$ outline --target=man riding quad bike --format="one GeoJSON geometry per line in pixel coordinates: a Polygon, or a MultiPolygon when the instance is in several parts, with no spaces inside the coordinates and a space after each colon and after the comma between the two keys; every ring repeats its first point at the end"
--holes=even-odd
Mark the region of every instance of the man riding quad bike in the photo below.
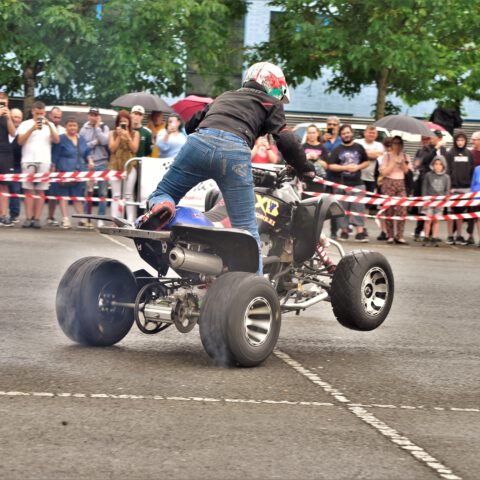
{"type": "Polygon", "coordinates": [[[349,329],[372,330],[382,323],[390,310],[394,289],[392,272],[386,259],[378,253],[359,251],[343,256],[343,248],[320,235],[325,221],[345,214],[338,201],[325,196],[302,200],[293,187],[289,170],[266,172],[251,167],[251,149],[257,136],[272,134],[280,151],[299,177],[314,176],[314,168],[306,162],[304,153],[291,131],[286,128],[283,106],[289,99],[288,87],[281,69],[263,61],[248,68],[242,89],[223,94],[187,122],[186,129],[190,135],[171,166],[148,200],[148,211],[136,222],[136,229],[121,219],[100,217],[114,222],[116,227],[101,227],[100,232],[132,238],[141,257],[158,272],[157,278],[142,270],[132,273],[126,266],[114,260],[95,257],[80,259],[68,269],[60,283],[57,295],[57,318],[66,335],[78,343],[103,346],[117,343],[127,334],[134,321],[143,333],[157,333],[172,325],[185,334],[199,324],[202,343],[207,353],[222,365],[255,366],[265,360],[273,350],[279,336],[282,312],[299,312],[321,301],[331,301],[336,318],[349,329]],[[205,214],[189,208],[174,207],[186,193],[197,184],[210,178],[214,179],[219,187],[232,229],[215,227],[215,209],[205,214]],[[335,266],[326,251],[329,244],[336,246],[343,257],[335,266]],[[179,276],[167,277],[168,270],[173,269],[179,276]]]}

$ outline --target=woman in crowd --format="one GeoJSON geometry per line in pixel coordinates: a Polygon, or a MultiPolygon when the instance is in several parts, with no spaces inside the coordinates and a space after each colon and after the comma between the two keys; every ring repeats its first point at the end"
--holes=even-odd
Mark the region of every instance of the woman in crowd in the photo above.
{"type": "Polygon", "coordinates": [[[186,135],[182,132],[183,124],[181,117],[177,114],[171,114],[168,116],[166,129],[159,131],[156,141],[156,145],[159,151],[160,158],[170,158],[175,157],[186,141],[186,135]]]}
{"type": "MultiPolygon", "coordinates": [[[[89,155],[90,151],[84,138],[78,135],[78,122],[73,118],[69,118],[66,123],[66,133],[60,135],[60,142],[53,145],[52,152],[52,171],[63,172],[67,172],[84,171],[88,168],[93,168],[93,160],[89,155]]],[[[53,183],[50,189],[51,194],[64,197],[75,196],[80,197],[84,195],[85,187],[84,182],[60,182],[53,183]]],[[[65,229],[71,228],[71,222],[68,213],[68,199],[61,198],[59,202],[62,218],[61,227],[65,229]]],[[[74,201],[73,203],[76,213],[83,214],[83,208],[82,201],[74,201]]]]}
{"type": "MultiPolygon", "coordinates": [[[[140,141],[140,136],[138,132],[133,130],[129,112],[125,110],[120,110],[115,121],[115,128],[109,134],[109,149],[111,154],[108,166],[109,169],[123,171],[128,160],[135,156],[138,150],[140,141]]],[[[131,162],[127,168],[127,177],[124,181],[124,199],[126,202],[133,201],[133,197],[137,176],[136,162],[131,162]]],[[[111,180],[112,198],[112,216],[117,216],[122,217],[122,208],[119,201],[122,193],[122,179],[111,180]]],[[[135,205],[127,205],[126,210],[127,220],[133,223],[135,219],[136,209],[135,205]]]]}
{"type": "MultiPolygon", "coordinates": [[[[403,150],[404,145],[403,140],[399,135],[392,138],[392,144],[391,151],[384,153],[380,168],[380,173],[383,177],[382,186],[382,194],[397,197],[406,197],[405,176],[410,168],[410,158],[403,150]]],[[[404,232],[405,220],[396,221],[386,220],[387,239],[387,243],[407,244],[404,238],[404,232]],[[396,226],[396,234],[395,231],[395,224],[396,226]]],[[[386,216],[405,216],[407,213],[406,207],[398,206],[388,208],[385,212],[386,216]]]]}
{"type": "Polygon", "coordinates": [[[280,155],[277,148],[275,144],[270,140],[268,135],[258,137],[252,150],[251,157],[252,155],[252,163],[270,163],[275,164],[279,163],[280,159],[280,155]]]}
{"type": "Polygon", "coordinates": [[[308,126],[306,132],[306,142],[302,146],[305,152],[307,160],[311,161],[315,168],[316,175],[322,177],[326,177],[328,151],[321,142],[322,134],[321,130],[313,124],[308,126]]]}
{"type": "MultiPolygon", "coordinates": [[[[15,137],[16,131],[8,107],[8,98],[6,94],[0,91],[0,174],[12,173],[14,168],[13,149],[8,136],[15,137]]],[[[13,225],[8,215],[9,198],[6,196],[0,195],[0,226],[4,226],[8,227],[13,225]]],[[[0,194],[4,193],[8,193],[8,183],[0,181],[0,194]]]]}

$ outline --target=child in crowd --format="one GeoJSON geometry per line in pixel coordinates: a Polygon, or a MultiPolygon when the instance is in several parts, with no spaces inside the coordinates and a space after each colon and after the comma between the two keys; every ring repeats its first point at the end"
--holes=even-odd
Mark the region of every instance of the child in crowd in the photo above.
{"type": "MultiPolygon", "coordinates": [[[[449,194],[451,186],[450,176],[446,172],[447,163],[445,158],[441,155],[435,156],[430,165],[430,170],[424,177],[422,185],[422,196],[440,195],[441,196],[449,194]]],[[[433,220],[426,220],[424,227],[425,236],[422,245],[426,246],[430,243],[437,247],[440,241],[438,237],[439,221],[437,218],[433,220]]],[[[442,207],[429,207],[422,208],[422,214],[429,216],[436,216],[442,213],[442,207]]]]}
{"type": "MultiPolygon", "coordinates": [[[[480,195],[480,165],[475,168],[471,184],[471,191],[474,192],[479,192],[480,195]]],[[[474,219],[474,220],[477,226],[478,236],[480,240],[480,218],[474,219]]],[[[476,213],[480,212],[480,206],[475,206],[477,207],[472,207],[472,212],[476,212],[476,213]]],[[[478,247],[480,247],[480,242],[479,240],[478,247]]]]}

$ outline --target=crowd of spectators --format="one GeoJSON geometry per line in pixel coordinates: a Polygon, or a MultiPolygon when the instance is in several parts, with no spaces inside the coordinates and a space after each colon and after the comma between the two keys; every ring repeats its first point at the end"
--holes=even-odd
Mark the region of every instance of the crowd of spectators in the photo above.
{"type": "MultiPolygon", "coordinates": [[[[480,130],[472,134],[471,149],[467,148],[468,140],[464,133],[458,132],[454,137],[454,145],[447,151],[440,131],[432,131],[432,137],[421,137],[422,146],[417,151],[413,160],[404,151],[404,141],[400,136],[388,137],[381,143],[377,141],[378,132],[373,124],[365,128],[363,139],[354,139],[352,126],[346,124],[341,125],[337,116],[327,118],[325,133],[313,124],[307,127],[306,139],[303,146],[308,160],[314,163],[317,175],[330,181],[368,191],[396,197],[457,194],[480,190],[480,130]]],[[[332,220],[330,236],[334,239],[347,240],[353,230],[355,242],[369,242],[368,232],[364,225],[364,217],[352,215],[338,220],[332,220]]],[[[480,241],[480,219],[458,220],[447,220],[448,235],[445,240],[447,244],[475,245],[474,232],[476,223],[480,241]],[[467,239],[462,233],[466,222],[467,239]]],[[[426,208],[408,208],[401,206],[391,206],[380,211],[383,216],[403,216],[413,214],[439,217],[446,213],[466,213],[479,211],[480,207],[426,208]]],[[[376,240],[403,245],[408,243],[404,236],[405,220],[380,220],[381,233],[376,240]]],[[[414,240],[426,245],[438,246],[441,241],[439,237],[439,219],[431,221],[418,221],[413,234],[414,240]]],[[[366,209],[364,203],[344,202],[345,209],[353,213],[365,214],[366,209]]],[[[325,187],[310,182],[306,188],[311,191],[318,191],[325,187]]],[[[326,187],[324,191],[344,195],[344,190],[326,187]]],[[[369,212],[374,214],[377,209],[373,206],[369,212]]],[[[359,195],[352,191],[348,195],[359,195]]]]}
{"type": "MultiPolygon", "coordinates": [[[[8,96],[0,91],[0,173],[33,173],[118,170],[127,170],[127,176],[123,184],[120,180],[79,182],[0,182],[0,193],[28,194],[24,200],[25,217],[22,222],[22,228],[42,228],[41,219],[47,195],[64,197],[93,196],[94,184],[98,185],[97,197],[107,198],[109,183],[111,188],[111,214],[117,216],[123,216],[123,206],[125,201],[126,218],[133,223],[136,215],[136,207],[132,205],[137,178],[137,166],[135,161],[127,162],[133,157],[173,157],[185,142],[186,138],[181,117],[176,114],[169,115],[165,125],[162,112],[152,112],[146,127],[145,110],[141,105],[134,106],[130,112],[121,109],[116,116],[114,129],[110,130],[107,124],[103,122],[98,108],[90,107],[86,123],[80,126],[74,117],[65,119],[62,126],[62,109],[54,106],[47,114],[45,104],[39,101],[34,102],[31,112],[32,118],[24,121],[21,110],[8,108],[8,96]]],[[[59,226],[66,229],[72,228],[72,222],[69,216],[68,200],[49,199],[46,223],[50,226],[59,226]],[[61,220],[55,218],[56,206],[60,206],[61,220]]],[[[0,195],[0,226],[9,227],[20,222],[21,202],[19,198],[0,195]]],[[[77,213],[92,213],[92,202],[74,201],[73,206],[77,213]]],[[[106,202],[99,202],[98,215],[107,214],[106,202]]],[[[93,224],[86,220],[79,220],[78,227],[94,228],[93,224]]],[[[96,227],[102,227],[103,221],[98,219],[96,227]]]]}
{"type": "MultiPolygon", "coordinates": [[[[162,112],[153,112],[146,123],[144,107],[137,105],[129,111],[119,110],[112,131],[102,120],[99,109],[89,108],[87,122],[80,126],[74,118],[67,118],[62,127],[62,110],[58,107],[51,108],[47,116],[44,103],[36,101],[32,107],[32,118],[24,121],[21,109],[8,109],[8,96],[0,91],[0,173],[31,173],[84,171],[127,170],[127,176],[123,183],[116,179],[110,181],[112,200],[111,215],[123,216],[123,201],[126,201],[126,218],[133,224],[137,209],[132,203],[137,180],[137,164],[130,158],[147,156],[164,158],[175,156],[186,141],[182,118],[176,114],[169,115],[165,124],[162,112]]],[[[398,136],[377,141],[378,132],[373,124],[366,127],[363,139],[355,139],[352,127],[333,116],[327,119],[324,133],[314,124],[307,127],[303,147],[308,161],[312,162],[317,175],[330,181],[368,191],[398,197],[454,194],[480,190],[480,130],[472,135],[470,149],[466,134],[459,132],[454,136],[454,145],[448,150],[443,146],[441,132],[432,132],[432,137],[422,137],[422,143],[413,160],[405,152],[402,138],[398,136]]],[[[24,199],[25,218],[22,223],[23,228],[40,228],[46,193],[55,196],[93,196],[93,186],[97,185],[97,197],[107,197],[108,181],[50,183],[46,182],[0,182],[0,227],[9,227],[20,221],[20,199],[1,195],[6,192],[31,194],[24,199]]],[[[332,239],[347,240],[353,232],[355,242],[369,242],[369,237],[363,215],[351,215],[330,221],[332,239]]],[[[446,244],[474,245],[475,223],[480,237],[480,219],[464,220],[448,220],[446,244]],[[463,234],[466,222],[466,239],[463,234]]],[[[252,150],[252,163],[280,163],[282,159],[273,139],[268,135],[258,138],[252,150]]],[[[47,224],[67,229],[72,227],[67,200],[48,200],[47,224]],[[61,209],[61,221],[54,219],[57,206],[61,209]]],[[[405,245],[405,221],[388,220],[380,222],[381,233],[376,240],[405,245]]],[[[426,246],[439,244],[439,221],[418,221],[412,236],[426,246]]],[[[408,213],[439,217],[448,210],[437,207],[415,208],[392,206],[379,212],[386,216],[403,216],[408,213]]],[[[344,194],[343,190],[308,181],[306,190],[344,194]]],[[[343,205],[349,212],[364,214],[366,209],[363,203],[349,202],[343,205]]],[[[76,213],[92,213],[92,202],[73,202],[76,213]]],[[[479,207],[455,207],[449,210],[455,213],[479,211],[479,207]]],[[[98,215],[107,214],[106,202],[99,202],[98,215]]],[[[79,220],[78,227],[95,228],[89,221],[79,220]]],[[[368,211],[375,214],[379,209],[373,205],[368,211]]],[[[98,220],[97,227],[103,226],[103,221],[98,220]]]]}

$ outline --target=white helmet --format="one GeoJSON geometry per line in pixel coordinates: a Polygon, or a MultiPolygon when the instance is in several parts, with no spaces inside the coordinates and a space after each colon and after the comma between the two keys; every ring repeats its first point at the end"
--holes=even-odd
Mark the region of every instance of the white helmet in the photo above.
{"type": "Polygon", "coordinates": [[[289,89],[284,75],[281,69],[277,66],[268,62],[259,62],[250,66],[247,71],[243,82],[254,81],[261,85],[265,90],[267,94],[278,99],[283,103],[290,103],[290,98],[289,89]]]}

